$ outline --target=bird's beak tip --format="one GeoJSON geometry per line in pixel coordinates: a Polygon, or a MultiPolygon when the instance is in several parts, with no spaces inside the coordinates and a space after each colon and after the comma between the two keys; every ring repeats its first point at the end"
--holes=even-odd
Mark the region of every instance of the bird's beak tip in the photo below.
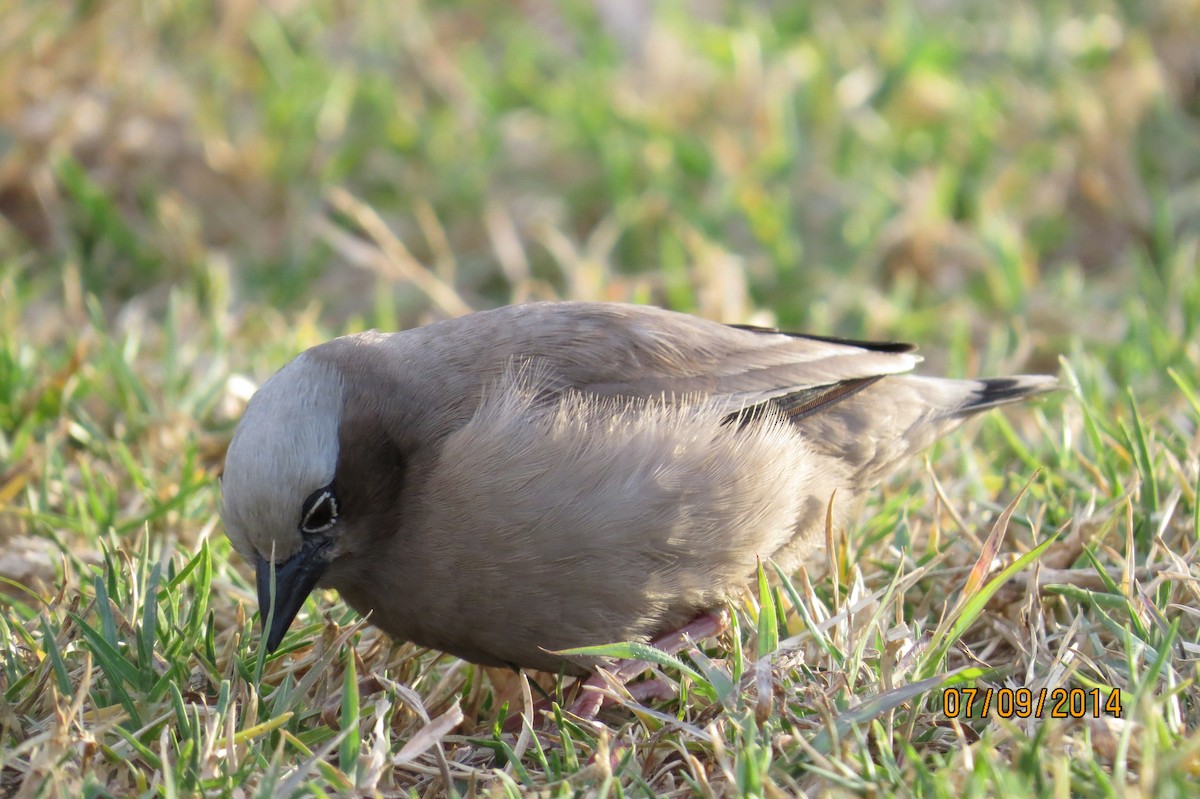
{"type": "Polygon", "coordinates": [[[282,641],[283,633],[273,634],[274,631],[269,631],[263,642],[264,645],[268,654],[274,654],[282,641]]]}
{"type": "Polygon", "coordinates": [[[279,647],[287,630],[328,564],[322,557],[325,548],[319,544],[307,546],[285,561],[273,564],[261,556],[257,559],[256,572],[260,611],[264,635],[264,644],[269,654],[273,654],[279,647]]]}

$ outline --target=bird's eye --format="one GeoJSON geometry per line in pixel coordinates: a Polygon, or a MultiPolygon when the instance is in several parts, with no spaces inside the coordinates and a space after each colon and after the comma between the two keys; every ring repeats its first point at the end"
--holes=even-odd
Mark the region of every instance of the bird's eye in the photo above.
{"type": "Polygon", "coordinates": [[[338,502],[331,486],[327,486],[316,491],[305,500],[302,507],[300,530],[304,533],[316,533],[323,532],[333,527],[337,519],[338,513],[338,502]]]}

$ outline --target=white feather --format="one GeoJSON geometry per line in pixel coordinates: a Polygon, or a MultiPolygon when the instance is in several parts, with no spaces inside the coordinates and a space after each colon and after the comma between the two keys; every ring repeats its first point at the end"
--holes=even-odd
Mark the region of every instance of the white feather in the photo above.
{"type": "Polygon", "coordinates": [[[255,553],[283,559],[300,546],[299,516],[303,500],[314,491],[329,484],[334,478],[339,452],[339,429],[343,404],[344,381],[337,369],[305,353],[299,356],[268,380],[252,398],[230,444],[224,477],[224,517],[228,533],[237,550],[253,564],[255,553]]]}

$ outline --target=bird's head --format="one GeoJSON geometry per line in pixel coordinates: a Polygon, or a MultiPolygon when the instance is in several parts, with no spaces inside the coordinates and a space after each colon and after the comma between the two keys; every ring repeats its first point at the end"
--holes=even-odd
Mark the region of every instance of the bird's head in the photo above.
{"type": "Polygon", "coordinates": [[[336,477],[340,446],[339,431],[344,405],[345,384],[336,367],[305,352],[268,380],[252,398],[237,428],[227,453],[222,483],[224,528],[236,550],[256,569],[258,596],[268,651],[274,651],[306,599],[330,565],[344,550],[343,524],[336,477]]]}

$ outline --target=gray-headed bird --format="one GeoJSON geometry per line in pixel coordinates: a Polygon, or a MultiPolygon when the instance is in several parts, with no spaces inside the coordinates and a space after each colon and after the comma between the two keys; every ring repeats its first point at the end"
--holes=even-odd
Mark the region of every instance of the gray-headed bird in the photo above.
{"type": "Polygon", "coordinates": [[[1043,375],[959,381],[906,374],[921,360],[907,344],[858,342],[725,325],[655,308],[619,304],[566,302],[504,307],[393,334],[370,332],[338,338],[302,353],[266,382],[250,401],[229,448],[223,478],[225,530],[239,553],[255,566],[267,648],[274,652],[307,596],[317,586],[335,588],[350,605],[390,635],[483,664],[583,673],[597,662],[554,654],[559,650],[620,641],[651,641],[718,607],[744,586],[761,558],[791,571],[823,540],[828,508],[837,516],[901,462],[977,412],[1051,389],[1056,381],[1043,375]]]}

